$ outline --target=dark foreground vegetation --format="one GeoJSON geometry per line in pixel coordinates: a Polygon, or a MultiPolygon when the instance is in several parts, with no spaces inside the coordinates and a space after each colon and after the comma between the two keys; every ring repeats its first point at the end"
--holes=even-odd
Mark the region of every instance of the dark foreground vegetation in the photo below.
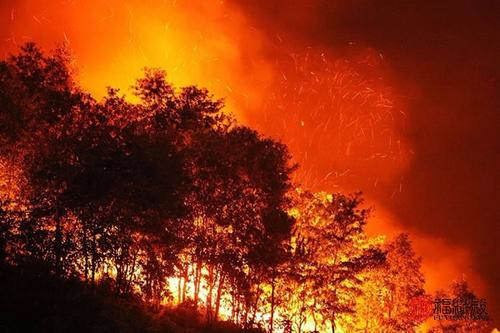
{"type": "Polygon", "coordinates": [[[80,333],[158,333],[219,332],[223,333],[250,332],[257,333],[262,331],[255,329],[243,329],[233,323],[220,321],[207,324],[202,313],[195,310],[192,304],[188,303],[170,307],[163,307],[161,311],[150,309],[138,295],[118,295],[105,280],[94,286],[83,283],[78,279],[60,278],[48,273],[40,267],[32,269],[28,272],[11,267],[4,266],[0,272],[0,333],[30,333],[34,332],[47,333],[64,333],[69,332],[80,333]]]}

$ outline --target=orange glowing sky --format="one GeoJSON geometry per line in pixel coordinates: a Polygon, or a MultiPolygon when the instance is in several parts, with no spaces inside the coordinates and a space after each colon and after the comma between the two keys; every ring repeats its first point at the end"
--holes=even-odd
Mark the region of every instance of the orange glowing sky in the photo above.
{"type": "MultiPolygon", "coordinates": [[[[287,143],[300,166],[295,180],[316,190],[363,191],[370,206],[375,206],[375,216],[368,230],[370,234],[385,233],[391,236],[400,231],[409,231],[414,240],[417,252],[424,257],[424,268],[430,289],[443,288],[452,280],[465,274],[479,293],[492,293],[492,289],[487,290],[483,277],[473,263],[476,259],[473,244],[448,239],[446,231],[433,232],[410,220],[423,216],[421,210],[434,209],[414,198],[427,193],[411,187],[414,167],[427,158],[408,134],[415,130],[415,98],[424,98],[425,91],[415,83],[401,88],[401,81],[410,82],[413,77],[404,77],[386,56],[384,47],[372,45],[357,34],[346,38],[345,26],[332,46],[320,38],[335,33],[319,25],[324,18],[314,20],[320,13],[302,0],[289,9],[280,1],[269,1],[277,7],[228,4],[224,1],[107,1],[87,0],[22,1],[9,0],[0,2],[0,50],[5,56],[26,41],[36,41],[46,48],[52,48],[56,43],[67,42],[73,51],[79,80],[82,86],[97,96],[103,96],[106,86],[119,87],[125,94],[144,67],[160,67],[167,70],[169,80],[177,86],[193,84],[206,87],[218,97],[225,99],[228,111],[234,113],[240,121],[287,143]],[[276,24],[269,24],[274,12],[277,16],[276,24]],[[399,197],[415,199],[409,205],[408,200],[398,201],[399,197]],[[346,41],[339,47],[339,38],[346,41]]],[[[492,283],[492,273],[488,272],[487,280],[492,283]]]]}
{"type": "Polygon", "coordinates": [[[195,84],[206,87],[218,97],[224,97],[232,110],[236,110],[238,105],[250,105],[262,92],[257,89],[271,77],[269,65],[262,59],[258,33],[254,31],[237,11],[228,9],[222,2],[142,1],[22,1],[9,7],[7,3],[3,3],[2,14],[9,14],[2,36],[4,41],[2,51],[14,51],[16,46],[33,39],[48,49],[56,43],[67,42],[74,53],[81,85],[97,96],[103,96],[107,86],[117,87],[126,93],[136,78],[140,76],[144,67],[160,67],[168,70],[169,80],[177,86],[195,84]],[[251,47],[242,48],[246,44],[251,47]]]}

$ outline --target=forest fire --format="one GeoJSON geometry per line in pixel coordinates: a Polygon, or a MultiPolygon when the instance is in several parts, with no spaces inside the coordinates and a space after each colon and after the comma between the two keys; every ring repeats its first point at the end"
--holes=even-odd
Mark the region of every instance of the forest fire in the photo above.
{"type": "MultiPolygon", "coordinates": [[[[421,231],[417,225],[406,225],[392,205],[406,191],[406,180],[418,154],[407,134],[411,125],[409,103],[390,63],[379,49],[350,40],[341,51],[290,30],[271,30],[249,5],[219,1],[87,1],[83,14],[81,0],[41,2],[29,0],[1,3],[3,57],[0,66],[0,263],[5,300],[13,299],[20,288],[40,278],[42,288],[33,292],[43,303],[55,284],[63,285],[67,293],[48,305],[54,313],[34,310],[33,324],[45,331],[99,331],[95,326],[110,314],[81,325],[83,318],[69,319],[57,311],[81,296],[80,303],[95,302],[106,312],[110,303],[130,319],[114,318],[118,331],[147,332],[489,332],[495,323],[483,297],[493,290],[477,270],[471,248],[421,231]],[[442,306],[455,309],[462,300],[460,315],[439,314],[442,306]]],[[[22,322],[15,309],[23,300],[0,303],[7,316],[0,318],[0,328],[15,329],[22,322]]],[[[282,11],[301,24],[310,24],[309,5],[299,0],[296,8],[282,11]]]]}

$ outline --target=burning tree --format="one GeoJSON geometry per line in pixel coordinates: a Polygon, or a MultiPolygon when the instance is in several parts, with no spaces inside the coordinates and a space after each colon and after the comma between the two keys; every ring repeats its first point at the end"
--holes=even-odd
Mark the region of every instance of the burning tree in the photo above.
{"type": "MultiPolygon", "coordinates": [[[[293,169],[286,147],[247,128],[235,125],[233,119],[221,112],[222,101],[214,101],[206,90],[188,86],[177,92],[165,79],[165,73],[157,70],[147,71],[145,77],[137,81],[134,91],[141,101],[136,104],[129,102],[112,88],[101,102],[84,93],[73,83],[68,58],[62,49],[46,57],[34,44],[28,44],[19,55],[2,62],[2,116],[6,120],[1,139],[9,143],[12,149],[3,149],[4,156],[15,156],[27,180],[24,197],[30,202],[25,218],[16,222],[18,248],[25,249],[21,252],[49,265],[51,271],[60,276],[79,275],[93,284],[99,276],[112,276],[115,289],[119,294],[140,291],[146,300],[159,304],[165,296],[165,279],[190,262],[180,263],[181,253],[191,253],[191,263],[196,265],[198,289],[193,297],[198,297],[202,266],[208,270],[207,285],[209,291],[206,301],[207,318],[217,317],[223,287],[239,296],[246,295],[248,286],[241,282],[255,270],[274,264],[274,259],[260,256],[263,252],[273,253],[288,236],[293,221],[286,213],[288,202],[285,196],[290,187],[289,175],[293,169]],[[213,306],[211,296],[217,284],[217,295],[213,306]]],[[[183,271],[176,274],[189,279],[183,271]]]]}
{"type": "MultiPolygon", "coordinates": [[[[317,193],[293,189],[290,177],[295,168],[286,146],[236,122],[230,115],[222,112],[223,102],[215,99],[207,90],[192,86],[176,89],[167,82],[165,71],[148,69],[132,88],[138,102],[132,102],[112,87],[102,100],[97,100],[80,89],[73,79],[70,56],[63,47],[47,55],[33,44],[26,44],[19,53],[0,63],[0,263],[34,276],[55,276],[59,279],[77,278],[92,286],[103,283],[116,295],[138,295],[147,306],[157,311],[163,304],[172,304],[175,295],[179,304],[191,305],[192,311],[202,311],[208,325],[218,320],[224,307],[226,318],[242,327],[301,332],[311,323],[315,331],[333,331],[340,326],[354,330],[408,331],[415,328],[422,320],[411,315],[409,303],[413,297],[424,296],[421,261],[413,251],[408,236],[402,235],[384,246],[380,240],[367,237],[363,230],[370,212],[362,207],[361,195],[317,193]]],[[[450,323],[442,322],[439,329],[467,330],[483,326],[470,322],[450,323]]],[[[466,285],[456,285],[454,295],[473,295],[466,285]]]]}
{"type": "Polygon", "coordinates": [[[344,325],[352,331],[391,332],[412,331],[428,317],[417,315],[414,302],[421,299],[430,304],[430,296],[425,294],[424,285],[425,280],[421,268],[421,258],[416,255],[412,248],[411,241],[407,234],[400,234],[393,240],[381,246],[386,254],[386,261],[381,265],[363,274],[362,281],[361,294],[358,299],[355,310],[355,315],[346,319],[344,325]]]}
{"type": "Polygon", "coordinates": [[[300,332],[307,319],[312,317],[315,331],[329,323],[331,330],[335,332],[336,322],[343,314],[352,313],[355,308],[356,297],[360,291],[360,274],[376,267],[384,262],[384,255],[380,249],[368,242],[363,231],[369,211],[360,207],[361,201],[359,194],[350,196],[303,192],[299,190],[296,197],[296,204],[291,214],[297,219],[292,238],[292,255],[288,273],[283,283],[283,291],[287,301],[281,309],[281,314],[294,324],[296,331],[300,332]]]}

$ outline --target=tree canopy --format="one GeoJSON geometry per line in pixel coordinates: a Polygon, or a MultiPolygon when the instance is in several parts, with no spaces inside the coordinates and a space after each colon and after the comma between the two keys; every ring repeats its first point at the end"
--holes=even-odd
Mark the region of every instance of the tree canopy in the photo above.
{"type": "MultiPolygon", "coordinates": [[[[75,83],[70,53],[63,47],[46,54],[34,44],[25,44],[18,53],[0,62],[0,265],[16,269],[24,276],[48,276],[59,281],[81,280],[84,284],[105,289],[117,296],[134,295],[155,312],[172,303],[202,314],[209,325],[223,317],[244,328],[258,328],[269,331],[301,332],[312,325],[314,330],[333,331],[340,325],[356,331],[385,332],[411,331],[425,319],[413,316],[410,310],[413,297],[426,297],[420,259],[413,250],[409,237],[403,234],[387,243],[367,236],[364,229],[371,212],[364,206],[361,194],[315,193],[295,188],[290,178],[296,167],[285,145],[238,123],[206,89],[193,86],[177,88],[169,83],[163,69],[147,69],[131,89],[137,100],[133,102],[117,89],[109,88],[106,96],[98,101],[75,83]]],[[[439,328],[451,326],[444,322],[439,328]]]]}

